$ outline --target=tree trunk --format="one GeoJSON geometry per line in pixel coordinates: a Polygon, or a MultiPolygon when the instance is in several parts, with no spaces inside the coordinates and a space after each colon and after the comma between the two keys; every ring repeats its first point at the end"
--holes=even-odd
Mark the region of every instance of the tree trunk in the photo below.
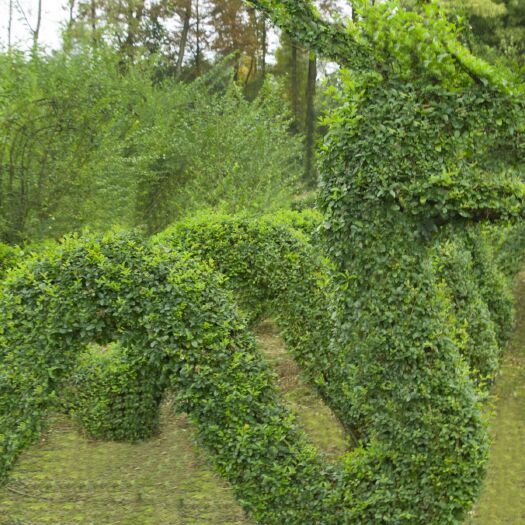
{"type": "Polygon", "coordinates": [[[197,75],[200,75],[201,65],[201,53],[200,30],[200,19],[199,4],[199,0],[196,0],[196,11],[195,9],[196,17],[196,52],[195,63],[196,71],[197,75]]]}
{"type": "Polygon", "coordinates": [[[291,92],[292,110],[297,130],[299,128],[299,89],[298,66],[298,53],[297,44],[292,41],[291,44],[291,92]]]}
{"type": "Polygon", "coordinates": [[[314,162],[315,156],[316,117],[314,104],[315,100],[317,69],[317,59],[315,53],[310,53],[309,57],[307,89],[306,96],[306,119],[305,166],[305,181],[310,186],[315,186],[315,166],[314,162]]]}
{"type": "Polygon", "coordinates": [[[93,49],[96,49],[98,45],[97,35],[96,30],[96,7],[95,0],[91,0],[90,9],[90,21],[92,33],[92,43],[93,49]]]}
{"type": "Polygon", "coordinates": [[[192,11],[192,0],[188,0],[184,13],[183,17],[183,26],[179,46],[178,56],[177,59],[175,76],[178,78],[181,74],[184,56],[187,43],[190,26],[192,11]]]}
{"type": "Polygon", "coordinates": [[[12,29],[13,9],[13,0],[9,0],[9,4],[8,25],[8,51],[10,51],[12,47],[12,29]]]}
{"type": "Polygon", "coordinates": [[[67,26],[69,30],[71,29],[74,21],[74,16],[75,0],[69,0],[69,5],[68,3],[69,11],[68,22],[67,26]]]}
{"type": "Polygon", "coordinates": [[[36,24],[35,29],[33,32],[33,48],[36,50],[38,46],[39,35],[40,31],[42,15],[42,0],[38,0],[37,16],[37,20],[36,24]]]}
{"type": "Polygon", "coordinates": [[[129,4],[128,9],[126,14],[127,18],[127,32],[122,51],[133,61],[135,53],[135,47],[138,39],[145,8],[145,1],[143,0],[134,11],[133,5],[129,4]]]}
{"type": "Polygon", "coordinates": [[[263,15],[262,26],[262,51],[261,70],[261,74],[264,81],[266,74],[267,49],[267,28],[266,19],[263,15]]]}

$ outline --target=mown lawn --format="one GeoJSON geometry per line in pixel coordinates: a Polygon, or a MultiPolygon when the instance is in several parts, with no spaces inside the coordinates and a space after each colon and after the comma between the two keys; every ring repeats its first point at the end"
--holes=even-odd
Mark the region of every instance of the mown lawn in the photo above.
{"type": "Polygon", "coordinates": [[[517,305],[517,319],[515,330],[505,357],[501,373],[494,388],[491,403],[490,429],[492,441],[488,474],[483,492],[479,502],[468,525],[525,525],[525,519],[525,272],[519,276],[516,289],[517,305]]]}

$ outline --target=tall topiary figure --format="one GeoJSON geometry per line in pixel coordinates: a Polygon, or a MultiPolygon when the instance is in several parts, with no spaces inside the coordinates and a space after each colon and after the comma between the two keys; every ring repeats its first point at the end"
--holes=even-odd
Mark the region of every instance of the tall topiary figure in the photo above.
{"type": "Polygon", "coordinates": [[[479,386],[492,378],[497,368],[503,329],[508,329],[509,297],[500,274],[488,265],[491,257],[478,258],[488,250],[482,234],[483,224],[515,219],[524,215],[525,189],[515,172],[523,146],[519,137],[523,127],[523,91],[506,72],[497,71],[472,55],[458,43],[457,31],[432,3],[418,12],[407,12],[394,2],[359,9],[358,22],[345,25],[323,21],[311,1],[306,0],[258,0],[250,3],[267,13],[279,27],[320,54],[343,65],[337,108],[328,117],[329,128],[321,154],[320,204],[323,212],[326,247],[336,267],[335,339],[331,351],[344,354],[347,378],[339,393],[347,407],[347,425],[357,429],[362,447],[350,454],[344,473],[353,509],[344,523],[437,524],[458,523],[477,495],[483,477],[486,448],[485,432],[478,408],[479,386]]]}

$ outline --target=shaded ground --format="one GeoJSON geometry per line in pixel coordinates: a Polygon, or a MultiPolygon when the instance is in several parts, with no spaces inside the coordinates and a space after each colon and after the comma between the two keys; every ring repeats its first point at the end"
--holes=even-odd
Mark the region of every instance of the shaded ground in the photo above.
{"type": "MultiPolygon", "coordinates": [[[[250,525],[234,498],[231,488],[216,476],[207,464],[205,455],[194,443],[191,427],[183,416],[175,416],[168,405],[163,410],[162,431],[159,437],[137,445],[91,441],[81,436],[67,419],[59,417],[55,418],[50,430],[38,445],[25,452],[13,473],[8,486],[0,490],[0,525],[75,525],[250,525]]],[[[286,353],[273,325],[267,321],[259,327],[258,336],[261,346],[279,375],[279,382],[287,399],[314,442],[329,455],[338,455],[345,451],[345,439],[342,430],[331,413],[299,378],[297,368],[286,353]]]]}
{"type": "Polygon", "coordinates": [[[490,419],[490,428],[492,441],[488,474],[483,493],[468,525],[525,525],[525,519],[525,273],[521,273],[516,290],[517,303],[517,322],[511,343],[506,353],[502,370],[494,389],[492,397],[493,414],[490,419]]]}

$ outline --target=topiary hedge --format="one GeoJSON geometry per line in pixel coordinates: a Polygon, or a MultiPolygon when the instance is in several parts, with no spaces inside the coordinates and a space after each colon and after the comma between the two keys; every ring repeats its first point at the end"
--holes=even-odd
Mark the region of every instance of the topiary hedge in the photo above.
{"type": "MultiPolygon", "coordinates": [[[[493,374],[497,339],[503,340],[508,319],[503,292],[491,303],[491,290],[498,290],[502,279],[493,271],[492,254],[475,240],[484,224],[519,219],[525,214],[525,187],[512,169],[519,163],[523,125],[522,91],[512,88],[512,79],[475,59],[457,42],[455,29],[432,3],[416,14],[389,3],[362,7],[359,26],[344,27],[321,20],[309,0],[255,0],[251,3],[265,11],[293,37],[354,69],[342,79],[339,103],[327,120],[329,130],[322,153],[321,207],[324,217],[321,231],[330,260],[330,286],[304,284],[288,287],[284,276],[278,273],[273,284],[265,274],[235,288],[246,311],[274,300],[268,291],[291,290],[279,296],[283,311],[307,297],[320,297],[318,303],[308,301],[304,321],[323,328],[298,347],[295,356],[322,387],[326,382],[325,397],[347,428],[357,430],[357,446],[336,466],[323,460],[295,424],[273,387],[272,377],[223,289],[223,280],[204,266],[161,246],[154,249],[127,235],[68,242],[51,255],[30,261],[7,276],[0,299],[0,360],[0,471],[4,476],[20,450],[38,435],[43,416],[74,365],[76,353],[90,343],[119,342],[135,365],[140,361],[155,395],[170,386],[175,389],[180,408],[188,412],[219,471],[231,481],[241,503],[256,521],[270,525],[316,525],[371,524],[444,525],[461,523],[479,492],[485,469],[488,441],[481,413],[479,389],[472,379],[493,374]]],[[[302,264],[294,249],[272,252],[288,241],[284,234],[269,244],[267,232],[250,245],[254,232],[220,220],[208,233],[224,254],[236,254],[230,279],[251,275],[248,260],[272,269],[280,256],[292,269],[302,264]],[[265,261],[253,246],[264,246],[265,261]]],[[[205,245],[196,229],[189,230],[186,241],[196,239],[191,252],[205,245]]],[[[290,339],[300,338],[300,323],[291,323],[290,339]]],[[[308,284],[317,271],[302,270],[308,284]]]]}
{"type": "Polygon", "coordinates": [[[449,299],[454,309],[458,334],[458,349],[468,364],[472,377],[480,387],[486,387],[493,381],[499,368],[502,349],[505,342],[503,335],[509,333],[512,316],[512,305],[511,298],[504,280],[500,281],[501,275],[490,261],[481,257],[486,253],[480,245],[483,240],[469,242],[446,229],[441,242],[436,243],[433,262],[437,279],[442,279],[450,295],[449,299]],[[502,288],[498,289],[498,284],[502,284],[502,288]]]}
{"type": "MultiPolygon", "coordinates": [[[[502,262],[499,254],[493,243],[492,232],[496,229],[503,233],[509,229],[504,225],[496,228],[477,225],[467,230],[465,243],[472,256],[473,266],[473,275],[477,280],[481,296],[488,308],[495,326],[495,331],[500,347],[503,348],[509,340],[514,321],[514,298],[512,292],[513,281],[515,276],[522,267],[518,264],[515,269],[510,270],[513,279],[507,279],[505,266],[502,262]]],[[[514,258],[522,261],[525,256],[525,247],[514,246],[514,258]]]]}
{"type": "Polygon", "coordinates": [[[514,225],[507,225],[503,228],[492,229],[488,234],[494,248],[497,266],[501,269],[508,280],[512,282],[517,274],[522,269],[525,256],[525,221],[514,225]]]}
{"type": "MultiPolygon", "coordinates": [[[[4,477],[19,451],[39,435],[46,409],[52,405],[86,346],[92,343],[106,345],[113,340],[120,344],[135,367],[141,362],[144,383],[157,400],[168,385],[175,390],[180,409],[188,412],[220,472],[231,481],[243,506],[262,524],[339,524],[352,522],[364,509],[355,501],[365,501],[388,486],[363,487],[373,465],[384,468],[389,461],[388,449],[362,431],[360,446],[346,456],[340,468],[323,461],[290,416],[272,385],[272,376],[229,302],[222,279],[209,274],[208,269],[161,246],[152,249],[134,236],[121,234],[100,239],[69,240],[46,256],[35,257],[10,274],[5,283],[0,300],[0,313],[5,329],[0,339],[2,386],[0,392],[1,454],[4,477]]],[[[436,389],[452,392],[447,396],[431,398],[435,410],[424,415],[425,426],[416,427],[431,432],[435,425],[448,431],[437,444],[441,447],[453,438],[461,462],[452,459],[450,449],[444,448],[443,455],[434,460],[447,470],[433,472],[436,490],[452,473],[459,487],[467,472],[480,468],[474,457],[483,455],[483,449],[472,450],[472,441],[456,441],[480,428],[468,373],[452,343],[444,341],[443,352],[432,353],[437,365],[427,370],[436,389]]],[[[344,354],[329,346],[346,374],[331,376],[327,396],[336,407],[342,399],[346,404],[364,393],[347,390],[353,378],[344,354]]],[[[438,315],[430,317],[435,327],[446,320],[439,312],[453,313],[445,291],[428,303],[438,315]]],[[[319,363],[319,372],[330,372],[335,366],[314,354],[303,359],[319,363]]],[[[376,416],[386,425],[397,419],[387,405],[376,416]]],[[[398,437],[412,436],[408,419],[397,429],[398,437]]],[[[424,450],[417,464],[432,467],[424,450]]],[[[391,385],[393,399],[406,394],[391,385]]],[[[405,460],[398,474],[405,473],[410,461],[405,460]]],[[[347,423],[348,413],[338,414],[347,423]]],[[[373,507],[369,502],[365,507],[369,513],[373,507]]]]}
{"type": "MultiPolygon", "coordinates": [[[[251,324],[265,315],[270,315],[275,319],[288,348],[300,366],[305,377],[317,388],[320,395],[340,417],[344,425],[346,420],[342,415],[346,409],[339,396],[332,394],[331,390],[339,391],[345,378],[340,375],[342,368],[336,364],[340,356],[330,350],[332,290],[329,277],[329,263],[319,250],[309,242],[320,222],[319,213],[308,210],[301,212],[285,212],[260,218],[252,218],[244,216],[204,215],[176,223],[153,239],[154,243],[189,252],[192,256],[209,263],[226,278],[225,284],[233,293],[251,324]]],[[[354,435],[355,429],[347,428],[354,435]]]]}
{"type": "MultiPolygon", "coordinates": [[[[269,311],[275,313],[279,310],[278,299],[295,287],[299,280],[315,278],[326,280],[327,271],[326,263],[308,242],[314,234],[314,230],[320,223],[320,216],[314,212],[285,212],[260,218],[252,218],[245,216],[236,216],[203,214],[174,224],[151,240],[155,243],[185,251],[209,263],[226,277],[226,284],[234,293],[241,308],[252,323],[269,311]]],[[[303,299],[308,300],[308,292],[303,299]]]]}
{"type": "MultiPolygon", "coordinates": [[[[370,428],[363,413],[372,394],[364,387],[374,384],[371,380],[363,381],[361,388],[356,388],[356,373],[370,368],[370,363],[364,359],[357,368],[351,361],[352,354],[341,350],[340,341],[332,339],[333,291],[329,285],[329,264],[319,256],[319,250],[306,243],[304,236],[288,226],[283,219],[218,216],[203,216],[175,224],[154,239],[156,243],[178,249],[185,249],[223,273],[231,290],[237,292],[246,310],[247,299],[258,298],[258,314],[272,313],[283,330],[287,344],[306,375],[318,388],[322,396],[352,435],[358,448],[347,457],[365,459],[370,449],[370,428]]],[[[426,344],[435,346],[431,356],[435,363],[427,372],[427,393],[437,411],[434,422],[425,415],[424,421],[428,429],[453,426],[460,435],[469,436],[459,453],[471,453],[436,479],[456,483],[447,476],[450,470],[455,477],[467,473],[475,480],[481,478],[483,459],[486,448],[483,426],[476,401],[477,389],[468,378],[469,374],[483,385],[491,379],[497,369],[500,351],[496,335],[496,323],[479,287],[481,279],[489,285],[493,282],[480,274],[483,261],[445,231],[427,249],[426,279],[433,292],[432,298],[419,299],[417,287],[402,302],[411,310],[414,298],[421,302],[421,311],[429,315],[431,321],[427,326],[418,319],[404,321],[420,323],[418,330],[440,330],[426,344]],[[445,384],[451,393],[442,400],[445,384]],[[429,313],[424,304],[433,309],[429,313]],[[462,355],[470,366],[465,366],[462,355]]],[[[388,428],[394,417],[382,415],[384,409],[376,408],[376,423],[388,428]]],[[[406,428],[397,430],[405,448],[411,435],[410,424],[406,421],[406,428]]],[[[388,391],[391,396],[408,394],[396,391],[395,372],[391,377],[388,391]]],[[[424,375],[416,369],[410,377],[416,386],[424,375]]],[[[350,467],[345,473],[345,483],[356,483],[358,476],[351,482],[350,467]]],[[[407,335],[399,328],[399,345],[407,335]]],[[[441,469],[438,457],[433,476],[441,469]]],[[[444,439],[436,444],[441,448],[448,442],[444,439]]],[[[384,377],[385,371],[376,364],[377,369],[384,377]]],[[[355,468],[365,468],[357,461],[355,468]]],[[[404,247],[400,244],[399,258],[404,247]]],[[[377,313],[374,321],[381,322],[377,313]]],[[[396,309],[403,310],[396,302],[396,309]]]]}
{"type": "MultiPolygon", "coordinates": [[[[301,366],[304,374],[317,388],[320,394],[338,416],[356,442],[359,428],[350,427],[344,415],[349,408],[346,397],[338,393],[348,387],[348,378],[341,353],[331,349],[331,294],[328,263],[297,229],[310,234],[319,225],[318,213],[304,212],[283,212],[276,216],[257,218],[221,215],[204,215],[178,222],[154,238],[154,242],[166,245],[177,250],[186,250],[196,257],[209,263],[226,277],[226,284],[232,291],[251,320],[266,314],[274,316],[290,351],[301,366]]],[[[498,368],[501,348],[496,339],[499,329],[480,289],[480,282],[487,289],[495,279],[487,274],[486,266],[496,270],[480,257],[474,265],[473,253],[456,241],[447,240],[446,236],[433,258],[437,278],[442,279],[454,311],[458,348],[469,364],[471,375],[481,387],[491,383],[498,368]]],[[[493,285],[486,296],[494,303],[499,297],[504,306],[511,306],[505,285],[499,292],[493,285]]],[[[90,396],[83,396],[83,402],[90,406],[90,396]]],[[[109,412],[102,419],[112,420],[109,412]]],[[[510,327],[504,326],[505,333],[510,327]]]]}
{"type": "MultiPolygon", "coordinates": [[[[349,490],[356,491],[364,501],[378,489],[367,491],[362,484],[373,471],[369,462],[380,468],[392,452],[370,438],[370,427],[366,425],[366,404],[372,396],[365,390],[355,389],[356,373],[368,369],[373,361],[364,361],[356,369],[337,339],[331,340],[333,292],[329,285],[329,265],[319,255],[318,250],[307,243],[304,235],[290,227],[285,219],[216,216],[212,218],[204,216],[178,223],[156,238],[156,254],[185,249],[224,274],[227,286],[234,292],[241,290],[241,297],[259,296],[258,314],[270,313],[276,316],[289,347],[308,378],[316,384],[323,397],[353,436],[357,447],[345,459],[342,471],[315,459],[316,475],[310,481],[312,490],[318,491],[330,471],[332,488],[321,497],[319,505],[327,515],[317,523],[338,524],[357,519],[361,510],[341,500],[349,490]],[[335,501],[340,508],[334,513],[335,501]]],[[[497,354],[494,325],[477,286],[471,253],[446,236],[428,252],[427,286],[433,283],[434,296],[425,298],[424,310],[431,306],[430,325],[442,333],[431,345],[440,345],[440,351],[430,351],[436,365],[429,367],[426,387],[434,408],[433,420],[423,413],[426,431],[431,433],[433,428],[455,428],[453,436],[470,436],[456,452],[463,459],[449,465],[446,471],[438,476],[440,461],[447,462],[444,456],[435,459],[436,469],[432,475],[438,484],[461,475],[480,473],[485,449],[483,428],[475,399],[477,390],[468,378],[469,374],[487,375],[479,363],[492,365],[493,352],[497,354]],[[468,369],[461,358],[462,351],[474,366],[468,369]],[[441,399],[431,388],[437,388],[441,395],[447,388],[451,393],[441,399]]],[[[116,439],[140,439],[149,436],[155,429],[158,403],[163,389],[151,383],[151,378],[165,375],[146,367],[141,350],[128,352],[128,346],[116,347],[116,362],[111,360],[112,354],[86,355],[74,373],[72,383],[77,393],[76,414],[92,435],[116,439]],[[131,394],[131,407],[122,394],[129,390],[131,394]],[[104,366],[96,364],[102,358],[104,366]]],[[[244,506],[264,523],[282,523],[285,515],[288,523],[303,523],[317,515],[310,505],[296,502],[293,511],[278,508],[253,510],[254,494],[249,492],[244,506]]],[[[384,407],[376,412],[376,424],[388,428],[399,415],[387,413],[384,407]]],[[[409,420],[402,419],[404,426],[396,429],[404,448],[412,434],[409,420]]],[[[396,389],[393,373],[389,390],[393,400],[408,395],[396,389]]],[[[414,299],[422,301],[416,288],[402,303],[412,309],[414,299]]],[[[429,469],[431,465],[425,452],[419,460],[429,469]]],[[[414,385],[421,381],[422,371],[415,369],[414,385]]],[[[399,342],[406,338],[405,327],[399,327],[399,342]]],[[[404,479],[406,466],[397,472],[400,484],[404,479]]],[[[258,463],[259,473],[265,472],[270,464],[258,463]]],[[[436,445],[443,448],[448,438],[444,437],[436,445]]],[[[398,499],[394,491],[390,497],[398,499]]],[[[419,407],[413,399],[410,404],[419,407]]]]}
{"type": "Polygon", "coordinates": [[[435,3],[428,3],[408,12],[395,2],[352,4],[360,13],[348,25],[323,20],[309,0],[254,0],[249,2],[266,13],[292,38],[343,66],[335,107],[325,120],[328,130],[320,157],[320,209],[325,217],[320,232],[333,265],[334,296],[332,353],[341,355],[346,381],[338,394],[345,398],[347,426],[359,429],[360,447],[350,454],[345,470],[352,510],[348,523],[421,524],[459,524],[479,493],[485,470],[487,438],[479,407],[480,393],[471,376],[494,376],[499,353],[496,339],[505,340],[509,317],[504,290],[491,302],[489,290],[497,290],[501,282],[485,252],[470,242],[484,224],[520,220],[525,214],[525,186],[518,176],[523,147],[522,132],[525,127],[524,90],[507,71],[494,69],[474,57],[459,42],[457,29],[435,3]]]}
{"type": "Polygon", "coordinates": [[[343,498],[334,468],[324,463],[297,426],[273,386],[273,377],[231,304],[229,294],[223,291],[221,278],[187,257],[162,248],[150,248],[134,235],[118,234],[99,238],[67,239],[55,250],[26,261],[8,276],[2,287],[0,299],[0,317],[2,329],[0,336],[0,477],[4,479],[20,452],[37,438],[44,425],[46,413],[73,372],[78,358],[88,345],[118,342],[135,360],[140,360],[151,391],[160,395],[168,385],[175,390],[178,405],[195,424],[200,441],[206,446],[216,467],[233,485],[239,499],[256,520],[266,523],[324,523],[324,515],[332,516],[328,522],[334,523],[343,498]]]}
{"type": "Polygon", "coordinates": [[[85,352],[81,354],[61,396],[64,407],[88,434],[91,438],[133,442],[147,439],[159,431],[159,406],[162,395],[161,391],[151,387],[151,380],[141,359],[135,359],[118,343],[111,343],[107,345],[89,345],[85,352]]]}

